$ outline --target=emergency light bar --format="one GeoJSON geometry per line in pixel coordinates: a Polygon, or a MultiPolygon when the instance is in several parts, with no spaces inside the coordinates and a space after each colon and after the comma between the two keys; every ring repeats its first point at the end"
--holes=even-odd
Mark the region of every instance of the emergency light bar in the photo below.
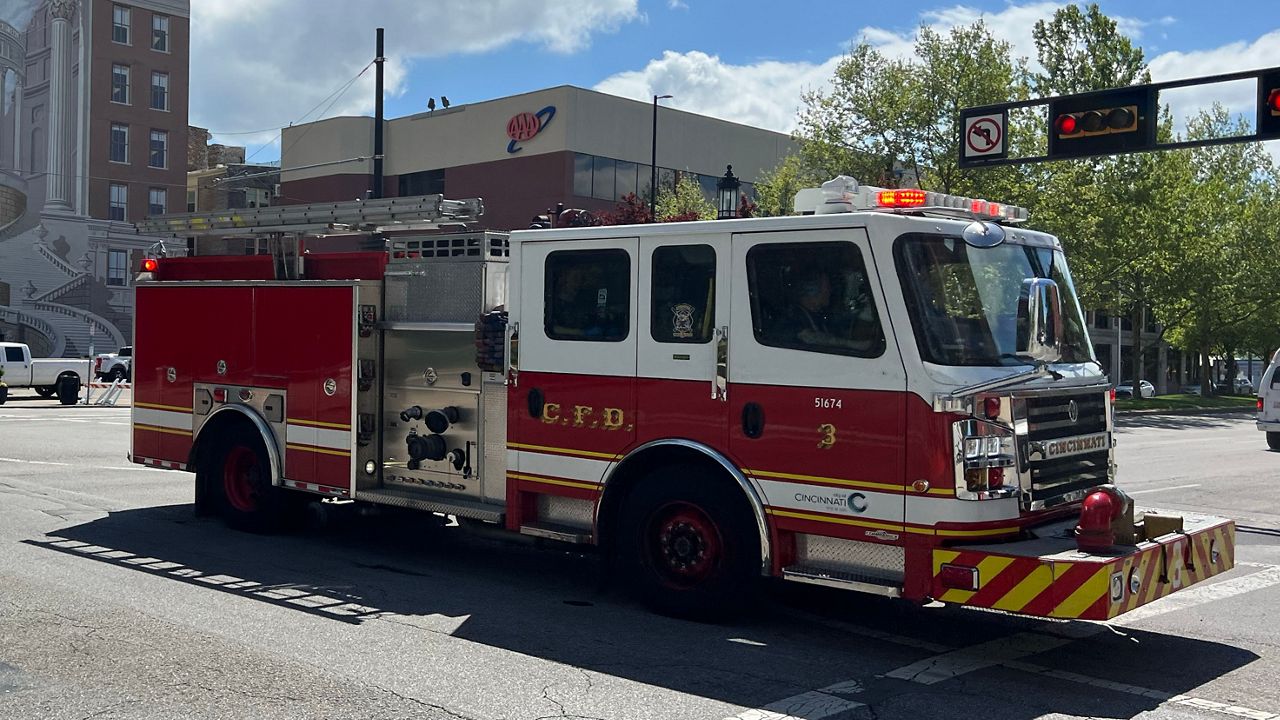
{"type": "Polygon", "coordinates": [[[795,195],[794,206],[796,214],[828,214],[865,211],[907,212],[961,217],[971,219],[1001,221],[1007,223],[1025,222],[1029,215],[1025,208],[979,199],[915,189],[886,189],[860,185],[855,179],[845,176],[839,176],[817,188],[802,189],[795,195]]]}

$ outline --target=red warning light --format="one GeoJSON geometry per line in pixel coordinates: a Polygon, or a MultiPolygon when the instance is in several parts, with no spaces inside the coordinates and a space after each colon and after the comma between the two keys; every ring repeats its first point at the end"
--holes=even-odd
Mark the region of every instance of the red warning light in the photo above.
{"type": "Polygon", "coordinates": [[[1058,117],[1055,122],[1055,128],[1058,133],[1062,135],[1073,135],[1080,131],[1078,120],[1074,115],[1065,114],[1058,117]]]}
{"type": "Polygon", "coordinates": [[[881,190],[877,196],[877,204],[882,207],[902,208],[924,206],[927,196],[925,191],[914,189],[897,189],[895,190],[881,190]]]}
{"type": "Polygon", "coordinates": [[[1272,115],[1280,115],[1280,88],[1270,90],[1270,92],[1267,100],[1267,107],[1272,115]]]}
{"type": "Polygon", "coordinates": [[[142,272],[152,273],[157,271],[158,267],[158,260],[151,258],[147,258],[142,261],[141,268],[142,272]]]}

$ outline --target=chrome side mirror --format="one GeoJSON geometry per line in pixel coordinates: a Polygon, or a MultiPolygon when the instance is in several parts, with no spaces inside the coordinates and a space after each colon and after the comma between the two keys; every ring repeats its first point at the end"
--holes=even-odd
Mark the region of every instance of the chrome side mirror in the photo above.
{"type": "Polygon", "coordinates": [[[1042,363],[1056,363],[1061,357],[1061,342],[1063,331],[1061,301],[1058,287],[1053,280],[1044,278],[1027,278],[1023,282],[1018,305],[1017,356],[1042,363]]]}

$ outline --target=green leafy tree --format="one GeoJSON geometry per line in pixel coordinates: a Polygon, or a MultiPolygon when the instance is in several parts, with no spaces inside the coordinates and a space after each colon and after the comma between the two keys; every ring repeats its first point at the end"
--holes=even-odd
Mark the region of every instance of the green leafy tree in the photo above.
{"type": "Polygon", "coordinates": [[[678,177],[674,190],[664,189],[660,191],[656,201],[656,216],[660,222],[674,222],[700,220],[715,220],[717,213],[715,206],[703,196],[700,184],[691,176],[682,174],[678,177]]]}

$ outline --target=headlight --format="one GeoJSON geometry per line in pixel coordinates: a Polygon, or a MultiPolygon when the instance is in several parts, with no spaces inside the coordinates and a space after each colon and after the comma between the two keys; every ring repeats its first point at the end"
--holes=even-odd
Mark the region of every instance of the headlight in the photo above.
{"type": "Polygon", "coordinates": [[[953,439],[958,450],[956,462],[956,493],[958,498],[966,500],[981,500],[1013,497],[1017,494],[1016,470],[1009,470],[1016,467],[1015,436],[1013,430],[998,424],[974,419],[956,422],[953,426],[953,439]],[[1013,480],[1012,486],[1006,485],[1006,480],[1013,480]]]}

